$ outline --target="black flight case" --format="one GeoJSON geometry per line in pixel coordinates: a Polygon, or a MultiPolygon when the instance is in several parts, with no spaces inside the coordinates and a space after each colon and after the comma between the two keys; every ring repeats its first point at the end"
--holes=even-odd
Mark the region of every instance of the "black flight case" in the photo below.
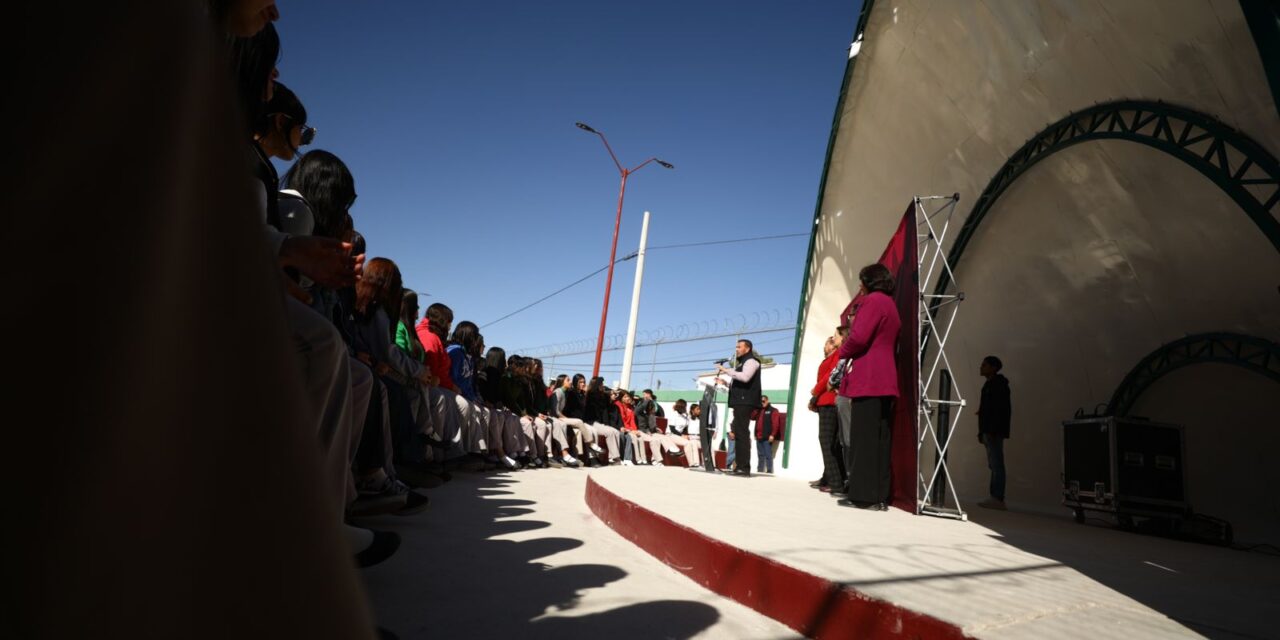
{"type": "Polygon", "coordinates": [[[1191,517],[1192,512],[1187,500],[1183,427],[1176,425],[1154,423],[1143,419],[1102,416],[1063,421],[1063,445],[1062,470],[1064,504],[1073,510],[1077,522],[1083,522],[1086,510],[1110,513],[1123,526],[1132,527],[1134,517],[1155,518],[1178,521],[1191,517]]]}

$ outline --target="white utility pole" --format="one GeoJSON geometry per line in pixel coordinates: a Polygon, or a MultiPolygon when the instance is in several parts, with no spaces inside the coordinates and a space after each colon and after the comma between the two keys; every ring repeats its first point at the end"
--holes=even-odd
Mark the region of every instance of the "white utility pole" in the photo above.
{"type": "Polygon", "coordinates": [[[650,212],[645,210],[642,225],[642,229],[637,257],[637,261],[629,321],[624,352],[624,358],[621,375],[621,389],[629,389],[635,345],[641,288],[643,276],[650,212]]]}

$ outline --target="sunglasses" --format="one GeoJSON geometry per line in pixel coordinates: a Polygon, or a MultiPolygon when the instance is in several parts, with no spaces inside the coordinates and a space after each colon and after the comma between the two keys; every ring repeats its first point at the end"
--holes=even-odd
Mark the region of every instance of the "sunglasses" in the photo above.
{"type": "MultiPolygon", "coordinates": [[[[307,125],[304,123],[295,126],[301,127],[300,140],[299,146],[305,146],[312,143],[317,132],[316,128],[307,125]]],[[[291,121],[294,119],[287,114],[278,112],[267,114],[268,117],[279,115],[291,121]]]]}

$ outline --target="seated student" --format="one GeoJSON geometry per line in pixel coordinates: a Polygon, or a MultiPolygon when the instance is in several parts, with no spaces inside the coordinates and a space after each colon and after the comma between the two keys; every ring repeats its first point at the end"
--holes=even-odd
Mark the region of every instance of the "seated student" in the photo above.
{"type": "MultiPolygon", "coordinates": [[[[687,409],[687,402],[683,399],[679,399],[674,403],[672,412],[668,419],[667,438],[683,450],[689,467],[697,467],[700,463],[700,443],[697,437],[696,418],[690,418],[687,409]]],[[[693,409],[698,409],[696,404],[693,409]]]]}
{"type": "Polygon", "coordinates": [[[548,432],[546,444],[547,458],[550,465],[556,467],[566,466],[576,468],[582,465],[571,453],[568,438],[568,424],[563,420],[549,416],[549,408],[551,393],[544,381],[543,364],[540,359],[532,358],[529,362],[530,375],[528,381],[531,386],[531,397],[536,414],[534,419],[548,426],[548,432]],[[560,454],[556,455],[554,448],[559,447],[560,454]]]}
{"type": "MultiPolygon", "coordinates": [[[[255,127],[254,140],[266,156],[291,163],[299,153],[299,147],[311,143],[315,130],[306,126],[306,110],[295,94],[282,83],[277,81],[271,98],[265,108],[266,112],[255,127]]],[[[326,235],[315,233],[312,212],[308,206],[296,202],[303,197],[294,185],[280,191],[278,198],[278,230],[286,234],[296,236],[326,235]]],[[[323,191],[331,191],[342,188],[341,180],[336,180],[323,191]]],[[[350,182],[349,171],[343,178],[350,182]]],[[[317,206],[326,205],[318,199],[317,206]]],[[[289,181],[286,173],[285,182],[289,181]]]]}
{"type": "Polygon", "coordinates": [[[294,92],[277,80],[274,84],[273,95],[266,105],[264,117],[256,124],[254,138],[267,155],[287,162],[292,161],[299,153],[299,148],[310,144],[314,139],[316,129],[307,125],[307,111],[294,92]]]}
{"type": "Polygon", "coordinates": [[[554,420],[561,420],[574,434],[574,442],[579,453],[587,466],[592,466],[599,461],[595,455],[602,451],[597,443],[597,432],[593,427],[582,420],[577,409],[570,409],[570,394],[572,382],[568,375],[560,374],[553,385],[548,404],[548,415],[554,420]],[[576,415],[569,415],[568,411],[573,411],[576,415]]]}
{"type": "MultiPolygon", "coordinates": [[[[504,380],[506,376],[507,357],[504,350],[499,347],[492,347],[486,353],[482,365],[477,368],[475,376],[476,387],[483,407],[487,410],[489,419],[487,431],[489,443],[501,443],[502,457],[498,457],[495,449],[487,461],[500,464],[508,470],[517,470],[522,467],[514,458],[520,455],[523,448],[520,422],[517,416],[505,404],[504,380]]],[[[483,336],[480,336],[478,351],[484,350],[483,336]]]]}
{"type": "MultiPolygon", "coordinates": [[[[632,395],[622,390],[614,390],[614,403],[619,415],[623,430],[628,437],[627,444],[635,464],[650,464],[650,460],[645,452],[646,446],[653,442],[653,437],[650,433],[640,430],[637,425],[633,409],[634,401],[632,395]]],[[[629,466],[633,463],[624,452],[623,465],[629,466]]]]}
{"type": "Polygon", "coordinates": [[[650,435],[650,447],[652,464],[659,466],[663,465],[662,453],[664,449],[671,454],[680,453],[680,443],[657,429],[657,418],[662,416],[662,410],[656,401],[653,390],[645,389],[641,398],[637,400],[633,394],[632,396],[636,409],[637,423],[639,430],[650,435]]]}
{"type": "Polygon", "coordinates": [[[439,382],[436,386],[430,389],[430,402],[435,422],[445,425],[442,432],[449,434],[450,447],[445,453],[445,459],[456,459],[471,453],[479,454],[482,450],[483,439],[477,424],[469,423],[471,406],[458,396],[456,385],[450,376],[451,361],[447,354],[444,344],[453,321],[453,311],[444,304],[434,303],[428,307],[415,329],[424,350],[426,363],[439,382]]]}
{"type": "MultiPolygon", "coordinates": [[[[397,427],[393,430],[398,435],[393,439],[402,445],[395,457],[399,478],[412,485],[437,486],[452,478],[446,471],[436,465],[427,464],[425,444],[440,448],[443,441],[423,441],[416,424],[419,419],[427,421],[432,418],[424,392],[414,388],[411,395],[394,382],[386,385],[388,410],[391,415],[391,420],[397,427]]],[[[395,345],[412,359],[425,367],[425,352],[413,329],[419,310],[417,293],[405,287],[402,293],[402,302],[395,334],[395,345]]]]}
{"type": "MultiPolygon", "coordinates": [[[[338,291],[337,306],[339,312],[348,309],[346,323],[354,356],[361,364],[373,370],[378,393],[366,417],[367,438],[362,436],[357,455],[363,459],[371,448],[382,451],[390,442],[390,455],[398,472],[402,468],[423,483],[429,470],[424,468],[435,431],[425,404],[425,388],[434,382],[434,378],[418,359],[391,341],[390,312],[398,315],[405,299],[398,269],[391,261],[384,258],[374,265],[370,275],[349,292],[338,291]],[[391,291],[397,287],[402,290],[398,297],[391,291]]],[[[409,302],[416,305],[416,295],[409,302]]],[[[368,508],[376,510],[375,503],[368,508]]],[[[358,235],[357,242],[364,242],[358,235]]]]}
{"type": "MultiPolygon", "coordinates": [[[[472,407],[476,427],[480,429],[484,438],[489,462],[499,464],[508,469],[514,469],[516,465],[506,452],[509,438],[504,438],[500,431],[496,435],[491,427],[495,418],[492,414],[495,410],[487,405],[480,396],[477,387],[477,368],[483,349],[483,338],[475,322],[463,321],[457,324],[452,333],[446,350],[451,362],[450,374],[461,395],[472,407]]],[[[509,435],[514,436],[514,430],[509,435]]]]}
{"type": "MultiPolygon", "coordinates": [[[[384,258],[375,258],[366,265],[363,276],[357,285],[355,309],[355,348],[359,359],[381,378],[384,386],[412,387],[417,384],[429,384],[431,380],[429,371],[392,343],[391,314],[399,315],[404,293],[399,271],[393,262],[384,258]]],[[[426,498],[410,491],[403,483],[395,479],[391,464],[397,434],[367,428],[359,447],[356,466],[361,492],[372,495],[399,493],[405,496],[407,508],[421,509],[425,505],[426,498]]],[[[420,429],[426,430],[430,427],[418,422],[420,429]]]]}
{"type": "Polygon", "coordinates": [[[517,416],[523,436],[519,460],[525,468],[544,468],[549,466],[546,460],[548,439],[550,426],[541,421],[535,420],[536,412],[532,395],[532,387],[527,380],[530,374],[528,360],[518,355],[513,355],[508,358],[505,376],[502,380],[503,399],[505,406],[517,416]]]}
{"type": "Polygon", "coordinates": [[[603,384],[603,377],[593,377],[589,387],[581,373],[574,377],[574,392],[570,397],[569,407],[572,412],[581,411],[581,420],[592,425],[598,435],[605,437],[608,454],[608,463],[612,465],[620,463],[622,438],[620,430],[610,422],[611,400],[603,384]]]}

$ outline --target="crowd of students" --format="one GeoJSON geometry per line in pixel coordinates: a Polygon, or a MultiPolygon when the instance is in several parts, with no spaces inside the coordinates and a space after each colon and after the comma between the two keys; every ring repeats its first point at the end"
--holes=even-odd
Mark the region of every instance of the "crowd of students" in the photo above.
{"type": "Polygon", "coordinates": [[[655,427],[656,401],[647,389],[642,397],[604,387],[602,378],[558,377],[548,389],[541,361],[489,347],[474,321],[454,322],[454,311],[442,303],[430,304],[420,316],[417,293],[406,287],[397,264],[387,257],[364,258],[371,248],[357,231],[352,209],[357,195],[355,176],[339,156],[323,150],[299,151],[315,139],[302,98],[277,79],[276,62],[282,48],[275,26],[268,20],[254,34],[237,34],[229,40],[228,52],[246,128],[243,139],[270,248],[280,267],[289,326],[322,451],[328,492],[337,518],[342,518],[358,566],[371,566],[388,558],[400,544],[397,534],[355,527],[356,518],[382,514],[412,515],[427,508],[430,499],[418,490],[446,483],[457,468],[510,470],[606,464],[662,464],[662,452],[682,453],[692,465],[698,462],[698,443],[687,435],[660,433],[655,427]],[[272,159],[294,163],[278,178],[272,159]]]}
{"type": "Polygon", "coordinates": [[[399,536],[360,525],[372,514],[412,515],[430,505],[422,489],[448,481],[458,467],[497,470],[603,464],[661,464],[664,455],[680,454],[697,463],[697,411],[676,411],[667,434],[657,431],[652,393],[637,398],[580,375],[546,384],[541,362],[487,346],[477,326],[437,303],[422,311],[393,259],[373,256],[356,227],[357,176],[335,153],[305,149],[317,138],[302,96],[278,80],[280,13],[272,0],[190,0],[176,3],[31,6],[23,41],[13,147],[26,169],[0,193],[14,217],[8,228],[17,262],[35,276],[15,279],[15,299],[53,310],[49,295],[75,290],[82,309],[46,313],[49,333],[67,338],[28,354],[38,341],[17,340],[15,358],[30,368],[12,392],[45,419],[20,433],[33,439],[12,469],[35,483],[13,573],[29,588],[16,625],[21,636],[123,635],[153,628],[212,638],[245,629],[287,636],[369,638],[374,628],[354,566],[371,566],[394,555],[399,536]],[[278,176],[273,160],[292,164],[278,176]],[[196,630],[191,620],[217,621],[196,630]]]}

